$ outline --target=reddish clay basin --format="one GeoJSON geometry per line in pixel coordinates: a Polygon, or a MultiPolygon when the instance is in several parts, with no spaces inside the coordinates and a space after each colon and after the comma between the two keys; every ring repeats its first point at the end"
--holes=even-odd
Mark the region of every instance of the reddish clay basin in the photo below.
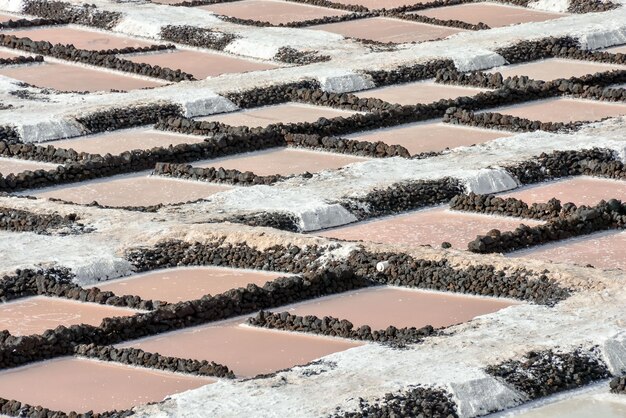
{"type": "Polygon", "coordinates": [[[424,152],[437,152],[449,149],[483,143],[499,138],[511,136],[513,134],[501,131],[472,128],[453,125],[436,121],[427,121],[358,133],[347,136],[348,138],[374,142],[381,141],[389,145],[400,145],[405,147],[412,155],[424,152]]]}
{"type": "Polygon", "coordinates": [[[0,22],[6,22],[10,20],[19,20],[19,18],[17,17],[6,15],[4,14],[0,14],[0,22]]]}
{"type": "Polygon", "coordinates": [[[30,56],[33,55],[26,52],[25,52],[17,50],[14,51],[0,50],[0,58],[5,59],[14,58],[20,56],[30,56]]]}
{"type": "Polygon", "coordinates": [[[489,91],[486,89],[474,88],[457,86],[442,84],[429,81],[418,82],[398,85],[363,91],[353,93],[362,98],[375,98],[386,101],[390,103],[405,105],[422,104],[427,104],[444,99],[453,99],[466,96],[473,96],[481,92],[489,91]]]}
{"type": "Polygon", "coordinates": [[[98,50],[119,49],[127,47],[144,47],[154,45],[151,42],[141,41],[128,37],[115,35],[110,32],[93,31],[89,30],[58,26],[52,27],[5,31],[5,33],[19,37],[27,37],[34,41],[47,41],[53,44],[74,45],[76,48],[90,50],[98,50]]]}
{"type": "Polygon", "coordinates": [[[510,257],[517,257],[571,264],[575,264],[583,266],[590,265],[602,269],[617,269],[626,270],[626,233],[619,231],[608,231],[595,234],[589,235],[536,247],[532,249],[515,252],[508,255],[510,257]]]}
{"type": "Polygon", "coordinates": [[[257,62],[215,53],[209,53],[185,50],[178,50],[159,53],[154,53],[132,56],[121,56],[124,58],[134,62],[160,66],[176,70],[179,69],[187,73],[191,74],[198,79],[202,79],[228,73],[240,73],[278,68],[277,66],[267,63],[257,62]]]}
{"type": "Polygon", "coordinates": [[[263,0],[242,0],[240,1],[202,6],[200,8],[222,15],[244,19],[266,22],[276,25],[334,16],[348,14],[349,12],[341,10],[307,5],[285,1],[263,0]]]}
{"type": "Polygon", "coordinates": [[[308,172],[313,173],[325,170],[337,169],[349,164],[365,161],[368,159],[339,154],[287,148],[280,148],[237,155],[193,164],[199,167],[221,167],[227,169],[236,169],[243,172],[250,171],[261,176],[278,174],[286,176],[308,172]]]}
{"type": "Polygon", "coordinates": [[[0,69],[0,74],[21,81],[40,87],[52,88],[61,91],[108,91],[112,89],[121,90],[131,90],[164,85],[166,83],[156,80],[149,80],[104,70],[95,69],[78,65],[70,65],[46,62],[41,64],[22,66],[11,66],[0,69]]]}
{"type": "Polygon", "coordinates": [[[277,105],[262,107],[251,109],[228,113],[220,114],[199,118],[196,120],[221,122],[233,126],[265,127],[271,124],[282,123],[314,122],[323,117],[329,119],[342,116],[340,117],[348,118],[356,112],[348,111],[326,107],[295,103],[286,103],[277,105]]]}
{"type": "Polygon", "coordinates": [[[252,283],[262,287],[265,283],[287,274],[240,269],[213,267],[198,267],[196,268],[180,268],[160,270],[111,281],[100,283],[93,286],[105,291],[110,291],[118,295],[135,295],[147,300],[158,300],[173,303],[198,299],[207,294],[213,295],[220,294],[228,290],[246,286],[252,283]]]}
{"type": "Polygon", "coordinates": [[[356,327],[367,325],[374,330],[380,330],[392,325],[398,328],[409,327],[419,328],[430,325],[436,328],[448,326],[466,322],[478,316],[494,312],[517,303],[508,300],[493,298],[472,296],[450,293],[436,292],[390,287],[378,287],[358,290],[321,298],[284,308],[274,309],[275,312],[288,311],[292,314],[301,316],[314,315],[318,317],[331,316],[341,319],[347,319],[356,327]]]}
{"type": "Polygon", "coordinates": [[[168,204],[192,201],[204,198],[216,193],[229,190],[229,187],[196,181],[188,181],[151,176],[144,173],[139,175],[123,176],[89,181],[77,184],[37,190],[29,193],[40,198],[56,198],[80,204],[87,204],[95,201],[102,205],[119,207],[128,206],[148,206],[160,204],[168,204]]]}
{"type": "Polygon", "coordinates": [[[130,316],[135,315],[138,311],[93,303],[85,303],[66,299],[40,296],[36,296],[0,304],[0,330],[7,330],[14,335],[25,335],[40,334],[49,329],[53,329],[60,325],[68,327],[72,325],[84,324],[98,326],[104,318],[130,316]]]}
{"type": "Polygon", "coordinates": [[[490,70],[487,72],[500,72],[504,78],[518,76],[526,76],[532,79],[538,80],[549,81],[562,78],[568,79],[572,77],[578,77],[599,72],[605,72],[619,69],[624,70],[626,66],[615,65],[557,58],[549,58],[551,59],[540,60],[522,64],[499,67],[490,70]]]}
{"type": "Polygon", "coordinates": [[[565,14],[557,13],[551,13],[527,8],[489,3],[473,3],[449,6],[417,11],[416,14],[443,20],[457,20],[473,24],[483,23],[493,28],[531,22],[539,22],[559,18],[565,16],[565,14]]]}
{"type": "Polygon", "coordinates": [[[34,161],[11,159],[13,158],[4,158],[0,157],[0,174],[4,176],[11,174],[17,174],[27,170],[32,171],[41,169],[46,170],[51,170],[55,169],[59,165],[34,161]]]}
{"type": "Polygon", "coordinates": [[[458,249],[466,249],[469,242],[475,239],[477,235],[483,235],[493,229],[504,231],[513,230],[523,223],[530,226],[540,224],[540,222],[518,218],[493,216],[463,212],[451,211],[441,208],[418,210],[407,214],[388,217],[382,219],[358,223],[325,231],[317,235],[325,237],[347,240],[360,240],[388,244],[396,244],[410,246],[430,245],[437,247],[443,242],[448,242],[458,249]]]}
{"type": "Polygon", "coordinates": [[[261,374],[269,373],[299,365],[303,365],[327,355],[361,345],[361,344],[345,340],[241,326],[242,321],[238,320],[169,333],[136,341],[125,345],[164,355],[211,361],[226,365],[239,377],[251,377],[261,374]]]}
{"type": "Polygon", "coordinates": [[[315,29],[322,30],[342,35],[348,37],[371,40],[380,42],[397,43],[422,42],[445,38],[456,33],[465,32],[462,29],[432,25],[397,19],[377,17],[342,22],[319,25],[309,27],[309,29],[315,29]]]}
{"type": "Polygon", "coordinates": [[[580,176],[529,186],[519,190],[503,194],[502,197],[513,197],[521,200],[528,204],[537,203],[544,203],[554,197],[564,203],[570,202],[578,205],[583,205],[592,206],[597,204],[602,200],[608,200],[613,198],[626,201],[626,182],[617,180],[606,179],[583,176],[580,176]]]}
{"type": "Polygon", "coordinates": [[[39,405],[52,410],[85,413],[91,410],[97,413],[108,411],[129,409],[135,406],[152,402],[158,402],[173,394],[197,388],[215,382],[211,379],[129,366],[81,358],[66,357],[30,364],[26,366],[0,372],[0,397],[17,400],[34,406],[39,405]]]}
{"type": "Polygon", "coordinates": [[[336,3],[347,5],[352,5],[363,6],[371,10],[382,9],[391,9],[403,6],[430,2],[433,0],[334,0],[335,4],[336,3]]]}
{"type": "Polygon", "coordinates": [[[492,109],[488,111],[544,122],[575,122],[598,121],[605,118],[626,115],[626,105],[622,104],[602,102],[598,101],[564,98],[552,98],[550,99],[540,100],[509,106],[492,109]]]}
{"type": "Polygon", "coordinates": [[[78,152],[83,152],[104,155],[108,153],[113,155],[117,155],[127,151],[138,150],[145,150],[157,147],[167,147],[171,145],[199,143],[204,141],[203,137],[179,134],[156,130],[149,128],[118,130],[106,133],[86,136],[64,140],[46,142],[44,145],[50,144],[58,148],[67,149],[73,149],[78,152]]]}

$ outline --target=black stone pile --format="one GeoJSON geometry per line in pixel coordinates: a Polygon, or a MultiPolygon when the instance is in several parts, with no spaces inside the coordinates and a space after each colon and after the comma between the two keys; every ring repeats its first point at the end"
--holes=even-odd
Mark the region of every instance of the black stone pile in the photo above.
{"type": "Polygon", "coordinates": [[[504,253],[552,242],[589,234],[604,230],[622,228],[626,227],[626,206],[620,200],[612,199],[607,202],[603,201],[593,207],[582,206],[578,207],[572,204],[568,204],[565,210],[570,215],[551,220],[543,224],[532,227],[522,224],[513,231],[502,232],[496,228],[484,235],[480,235],[468,244],[469,251],[477,253],[504,253]]]}
{"type": "Polygon", "coordinates": [[[210,376],[233,379],[235,375],[228,367],[217,363],[204,360],[184,359],[173,357],[164,356],[157,353],[151,353],[135,348],[116,348],[112,346],[100,346],[93,344],[82,344],[75,347],[75,354],[79,356],[140,367],[144,367],[173,372],[189,374],[200,376],[210,376]]]}
{"type": "Polygon", "coordinates": [[[248,319],[247,323],[252,326],[289,331],[301,332],[352,339],[362,341],[370,341],[397,346],[419,343],[426,337],[436,334],[438,332],[431,326],[426,326],[418,329],[414,327],[398,328],[391,326],[383,330],[372,330],[370,326],[364,325],[355,329],[353,324],[349,320],[326,316],[320,318],[314,315],[299,316],[285,312],[277,313],[262,311],[254,317],[248,319]]]}
{"type": "Polygon", "coordinates": [[[236,39],[235,35],[217,31],[212,29],[196,27],[187,25],[168,25],[161,28],[160,37],[165,40],[197,47],[219,50],[223,50],[229,43],[236,39]]]}
{"type": "Polygon", "coordinates": [[[359,5],[349,4],[345,4],[337,2],[326,0],[288,0],[296,3],[301,3],[316,6],[350,11],[355,12],[367,12],[369,8],[359,5]]]}
{"type": "Polygon", "coordinates": [[[66,21],[70,23],[82,24],[103,29],[111,29],[118,23],[122,16],[121,13],[101,10],[94,5],[87,4],[77,5],[71,3],[60,1],[30,0],[26,0],[22,13],[38,16],[42,18],[66,21]]]}
{"type": "Polygon", "coordinates": [[[405,147],[399,145],[389,145],[381,141],[374,142],[368,141],[363,141],[338,137],[323,137],[314,134],[310,135],[304,134],[285,134],[285,140],[288,146],[296,147],[317,149],[334,152],[353,155],[377,158],[395,157],[398,156],[406,158],[412,157],[409,152],[405,147]]]}
{"type": "Polygon", "coordinates": [[[8,29],[25,28],[43,26],[53,26],[66,24],[69,22],[64,19],[47,19],[37,18],[35,19],[19,19],[15,20],[9,19],[8,21],[0,22],[0,29],[8,29]]]}
{"type": "Polygon", "coordinates": [[[589,13],[603,12],[615,9],[621,6],[619,3],[615,3],[609,0],[570,0],[568,8],[568,12],[580,14],[589,13]]]}
{"type": "Polygon", "coordinates": [[[9,58],[0,58],[0,65],[16,65],[36,63],[40,63],[44,61],[43,56],[39,55],[35,56],[20,56],[9,58]]]}
{"type": "Polygon", "coordinates": [[[568,50],[575,52],[580,49],[578,41],[570,37],[555,38],[554,36],[542,39],[529,41],[521,41],[514,45],[498,49],[495,52],[502,56],[509,64],[521,63],[560,56],[568,54],[568,50]]]}
{"type": "Polygon", "coordinates": [[[42,235],[63,235],[78,234],[90,231],[90,229],[77,222],[79,218],[76,214],[71,214],[63,216],[56,213],[52,214],[40,214],[31,212],[26,210],[4,207],[0,207],[0,229],[13,232],[32,232],[42,235]]]}
{"type": "Polygon", "coordinates": [[[259,213],[255,213],[238,215],[237,214],[224,220],[228,222],[243,224],[256,227],[268,227],[281,230],[293,232],[302,232],[300,225],[299,219],[290,213],[286,212],[261,212],[259,213]]]}
{"type": "Polygon", "coordinates": [[[418,64],[410,66],[403,66],[390,70],[369,70],[364,73],[371,77],[376,86],[380,87],[388,85],[412,82],[436,77],[437,72],[443,69],[455,70],[456,68],[453,61],[449,60],[435,60],[422,64],[418,64]]]}
{"type": "Polygon", "coordinates": [[[442,389],[422,387],[419,386],[400,393],[387,393],[382,400],[377,400],[373,404],[363,399],[359,399],[359,411],[347,412],[342,411],[332,415],[332,418],[380,418],[403,417],[438,418],[458,418],[456,406],[450,394],[442,389]]]}
{"type": "Polygon", "coordinates": [[[5,275],[0,282],[0,301],[4,302],[25,297],[38,295],[39,290],[38,283],[45,281],[51,281],[61,284],[70,284],[73,276],[68,269],[57,269],[53,269],[31,270],[33,269],[16,270],[14,274],[10,275],[5,275]]]}
{"type": "Polygon", "coordinates": [[[551,306],[568,297],[571,293],[545,274],[522,268],[497,269],[492,265],[479,264],[463,268],[456,267],[445,258],[434,260],[416,259],[406,253],[376,253],[362,250],[353,252],[345,263],[358,276],[372,280],[380,284],[495,297],[506,297],[551,306]],[[376,264],[380,261],[387,261],[390,265],[381,273],[376,270],[376,264]]]}
{"type": "Polygon", "coordinates": [[[523,360],[510,360],[487,368],[486,372],[505,381],[527,395],[531,400],[584,386],[596,381],[608,378],[610,374],[605,364],[592,353],[579,349],[566,353],[560,353],[550,350],[529,352],[523,360]]]}
{"type": "Polygon", "coordinates": [[[293,99],[299,89],[320,89],[319,83],[309,80],[305,80],[296,82],[277,85],[272,85],[265,87],[256,87],[248,90],[225,93],[224,97],[236,104],[240,108],[244,109],[264,106],[284,103],[293,99]]]}
{"type": "Polygon", "coordinates": [[[20,140],[19,134],[16,129],[12,126],[0,126],[0,145],[2,142],[9,144],[22,142],[20,140]]]}
{"type": "MultiPolygon", "coordinates": [[[[530,205],[518,199],[511,197],[498,197],[494,195],[483,195],[472,193],[468,194],[460,194],[456,196],[451,200],[449,205],[450,209],[454,210],[487,214],[517,217],[523,218],[547,220],[553,219],[561,216],[564,209],[559,200],[554,198],[545,203],[533,203],[530,205]]],[[[568,205],[564,211],[569,214],[573,210],[572,205],[568,205]]]]}
{"type": "Polygon", "coordinates": [[[210,167],[206,168],[200,167],[194,167],[190,165],[182,164],[156,163],[154,170],[154,174],[170,177],[192,180],[212,182],[246,186],[257,185],[270,185],[282,181],[295,176],[284,176],[277,174],[273,175],[261,176],[257,175],[250,171],[242,172],[235,169],[229,169],[210,167]]]}
{"type": "Polygon", "coordinates": [[[459,28],[466,30],[472,30],[474,31],[491,29],[490,26],[482,22],[476,24],[454,19],[440,19],[418,14],[411,14],[399,13],[392,9],[388,11],[381,11],[380,16],[412,21],[440,26],[459,28]]]}
{"type": "Polygon", "coordinates": [[[150,104],[148,105],[141,105],[109,109],[102,111],[96,112],[77,118],[77,121],[87,129],[89,133],[96,133],[152,124],[157,123],[160,119],[182,114],[182,110],[180,106],[173,104],[150,104]]]}
{"type": "Polygon", "coordinates": [[[0,413],[10,416],[19,417],[56,418],[124,418],[134,415],[133,410],[117,410],[106,412],[92,413],[94,412],[83,413],[79,414],[73,411],[68,413],[61,411],[51,410],[41,406],[34,406],[14,400],[5,399],[0,397],[0,413]]]}
{"type": "Polygon", "coordinates": [[[322,55],[315,51],[299,51],[290,47],[281,47],[272,59],[274,60],[291,64],[302,65],[306,65],[319,62],[324,62],[328,61],[332,58],[327,55],[322,55]]]}
{"type": "Polygon", "coordinates": [[[609,384],[611,393],[626,395],[626,375],[621,375],[623,376],[618,376],[613,378],[610,382],[609,384]]]}

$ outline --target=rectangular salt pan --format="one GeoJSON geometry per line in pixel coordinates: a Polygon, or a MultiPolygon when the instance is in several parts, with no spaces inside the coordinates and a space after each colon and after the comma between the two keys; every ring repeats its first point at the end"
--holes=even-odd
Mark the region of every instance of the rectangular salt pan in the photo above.
{"type": "Polygon", "coordinates": [[[196,120],[219,122],[234,126],[265,127],[272,124],[281,123],[286,124],[290,123],[309,122],[315,122],[322,117],[330,119],[340,116],[346,118],[354,114],[355,112],[326,107],[295,103],[286,103],[277,105],[256,108],[198,118],[196,120]]]}
{"type": "Polygon", "coordinates": [[[518,218],[494,216],[463,212],[451,211],[441,208],[415,211],[411,213],[358,223],[322,232],[319,236],[348,240],[360,240],[379,243],[411,246],[428,245],[438,247],[444,242],[448,242],[458,249],[466,249],[469,242],[475,239],[477,235],[484,235],[494,228],[503,231],[513,230],[523,223],[530,226],[539,224],[540,222],[518,218]]]}
{"type": "Polygon", "coordinates": [[[532,79],[547,81],[563,78],[568,79],[572,77],[581,77],[586,75],[615,70],[625,70],[626,66],[608,64],[556,58],[541,60],[520,64],[494,68],[487,72],[500,72],[504,78],[518,76],[526,76],[532,79]]]}
{"type": "Polygon", "coordinates": [[[42,64],[15,66],[0,68],[0,74],[42,88],[51,88],[61,91],[86,91],[91,92],[117,90],[132,90],[150,87],[155,87],[167,84],[156,79],[150,80],[114,72],[103,69],[102,70],[78,65],[70,65],[46,62],[42,64]]]}
{"type": "Polygon", "coordinates": [[[308,172],[313,173],[325,170],[337,169],[346,165],[358,162],[366,161],[366,159],[345,155],[296,149],[279,148],[239,155],[202,162],[192,164],[198,167],[221,167],[227,169],[236,169],[243,172],[249,171],[262,176],[279,174],[284,176],[308,172]]]}
{"type": "Polygon", "coordinates": [[[39,405],[54,410],[58,410],[68,413],[72,411],[83,413],[90,411],[100,412],[129,409],[135,406],[152,402],[158,402],[171,395],[200,387],[216,381],[211,379],[123,365],[79,358],[65,357],[0,372],[0,397],[17,400],[35,406],[39,405]]]}
{"type": "Polygon", "coordinates": [[[533,101],[515,105],[498,108],[490,109],[488,111],[544,122],[561,122],[565,123],[572,122],[598,121],[605,118],[626,115],[626,105],[614,103],[610,103],[598,101],[563,98],[553,98],[549,99],[533,101]]]}
{"type": "Polygon", "coordinates": [[[52,145],[58,148],[67,149],[73,149],[78,152],[83,152],[104,155],[108,153],[115,155],[138,149],[143,150],[151,149],[155,147],[167,147],[171,145],[200,143],[204,141],[204,137],[180,134],[156,130],[151,128],[140,128],[138,129],[132,129],[118,130],[110,132],[65,140],[60,140],[47,142],[41,145],[52,145]]]}
{"type": "Polygon", "coordinates": [[[352,291],[336,295],[321,298],[280,309],[275,309],[275,313],[286,311],[299,316],[314,315],[320,318],[327,316],[350,320],[356,328],[367,324],[374,330],[380,330],[392,325],[398,328],[409,327],[419,328],[430,325],[436,328],[448,326],[466,322],[478,316],[498,311],[516,303],[508,300],[448,293],[434,292],[388,287],[379,287],[352,291]]]}
{"type": "Polygon", "coordinates": [[[294,3],[286,1],[264,0],[242,0],[240,1],[202,6],[200,8],[222,15],[244,19],[268,22],[275,25],[321,18],[331,16],[336,16],[348,14],[350,12],[340,10],[294,3]]]}
{"type": "Polygon", "coordinates": [[[590,265],[602,269],[617,269],[626,270],[626,233],[619,231],[607,231],[599,233],[558,242],[536,247],[531,250],[524,250],[512,253],[508,256],[538,260],[551,261],[559,263],[574,264],[581,266],[585,266],[590,265]]]}
{"type": "Polygon", "coordinates": [[[335,4],[336,3],[347,5],[352,5],[363,6],[371,10],[382,9],[391,9],[399,7],[408,5],[412,5],[420,3],[427,3],[433,0],[334,0],[335,4]]]}
{"type": "Polygon", "coordinates": [[[28,194],[43,198],[56,198],[80,204],[88,204],[95,201],[102,205],[119,207],[128,206],[146,206],[186,202],[206,198],[213,194],[231,189],[225,186],[196,181],[189,181],[157,177],[150,177],[144,173],[139,175],[123,176],[89,181],[75,184],[32,191],[28,194]]]}
{"type": "Polygon", "coordinates": [[[466,96],[473,96],[481,92],[489,91],[487,89],[473,88],[443,84],[430,81],[422,81],[375,89],[356,92],[354,94],[362,98],[376,98],[391,103],[404,105],[427,104],[444,99],[453,99],[466,96]]]}
{"type": "Polygon", "coordinates": [[[98,326],[104,318],[113,317],[131,316],[137,313],[135,310],[91,303],[86,303],[60,298],[37,296],[12,301],[0,305],[0,330],[7,330],[14,335],[25,335],[40,334],[49,329],[53,329],[60,325],[68,326],[83,324],[98,326]]]}
{"type": "Polygon", "coordinates": [[[0,157],[0,173],[2,176],[6,176],[10,174],[17,174],[26,171],[33,171],[42,169],[45,170],[51,170],[55,169],[59,165],[55,164],[44,163],[35,161],[21,160],[16,159],[12,158],[6,158],[0,157]]]}
{"type": "Polygon", "coordinates": [[[144,63],[169,68],[175,70],[180,69],[180,70],[193,75],[196,79],[202,79],[228,73],[240,73],[278,68],[275,65],[247,60],[222,54],[183,50],[178,50],[159,53],[153,53],[130,56],[120,56],[137,63],[144,63]]]}
{"type": "Polygon", "coordinates": [[[241,321],[229,321],[223,323],[163,334],[127,344],[125,345],[165,355],[211,361],[226,365],[239,377],[250,377],[273,372],[298,365],[303,365],[327,355],[361,345],[360,343],[337,339],[241,326],[241,321]]]}
{"type": "Polygon", "coordinates": [[[135,295],[147,300],[158,300],[172,303],[198,299],[207,294],[213,295],[220,294],[229,290],[244,287],[251,283],[262,286],[266,283],[286,274],[239,269],[212,267],[199,267],[195,268],[181,268],[160,270],[132,276],[125,278],[96,284],[95,286],[104,291],[110,291],[118,295],[135,295]]]}
{"type": "Polygon", "coordinates": [[[560,200],[563,203],[571,202],[577,205],[583,205],[592,206],[597,204],[602,200],[608,200],[613,198],[626,201],[626,182],[617,180],[606,179],[583,176],[579,176],[528,186],[518,190],[501,195],[501,197],[513,197],[521,200],[528,204],[537,203],[544,203],[553,198],[560,200]]]}
{"type": "Polygon", "coordinates": [[[389,145],[400,145],[406,148],[412,155],[424,152],[435,152],[487,142],[499,138],[511,136],[512,134],[502,131],[472,128],[453,125],[436,121],[428,121],[369,131],[348,135],[348,138],[373,142],[381,141],[389,145]]]}
{"type": "Polygon", "coordinates": [[[34,41],[47,41],[53,44],[74,45],[77,49],[96,50],[121,49],[128,47],[146,47],[154,44],[151,42],[141,41],[128,37],[116,35],[109,32],[81,29],[70,27],[55,26],[49,27],[22,29],[6,31],[4,33],[20,37],[27,37],[34,41]]]}
{"type": "Polygon", "coordinates": [[[429,41],[447,37],[456,33],[465,32],[462,29],[440,26],[426,24],[397,19],[377,17],[327,24],[308,27],[314,29],[322,30],[342,35],[348,37],[372,40],[380,42],[398,43],[419,42],[429,41]]]}
{"type": "Polygon", "coordinates": [[[545,12],[522,7],[495,4],[486,2],[487,3],[473,3],[456,5],[423,10],[418,11],[413,13],[437,19],[446,20],[457,20],[473,24],[483,23],[493,28],[508,26],[516,24],[532,22],[539,22],[559,18],[566,14],[545,12]]]}

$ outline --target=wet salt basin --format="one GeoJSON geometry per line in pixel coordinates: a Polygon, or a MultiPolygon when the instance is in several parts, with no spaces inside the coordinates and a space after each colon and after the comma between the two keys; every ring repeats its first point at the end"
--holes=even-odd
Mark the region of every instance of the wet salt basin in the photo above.
{"type": "Polygon", "coordinates": [[[107,411],[127,409],[137,405],[160,401],[170,395],[214,383],[212,379],[128,366],[82,358],[64,357],[0,372],[0,397],[7,399],[15,399],[31,405],[40,405],[46,408],[68,412],[73,411],[84,413],[92,410],[97,413],[107,411]]]}
{"type": "Polygon", "coordinates": [[[150,80],[105,70],[101,70],[83,66],[47,62],[40,64],[13,66],[0,68],[0,74],[21,81],[40,87],[45,87],[63,91],[108,91],[112,89],[121,90],[131,90],[149,87],[156,87],[167,84],[156,79],[150,80]]]}
{"type": "Polygon", "coordinates": [[[503,231],[513,230],[523,223],[529,226],[537,225],[542,222],[518,218],[494,216],[453,211],[442,208],[435,208],[415,211],[407,214],[393,216],[371,221],[362,222],[321,232],[317,235],[329,238],[335,238],[345,240],[360,240],[388,244],[398,244],[411,246],[426,245],[437,247],[443,242],[448,242],[458,249],[466,249],[469,242],[475,239],[477,235],[484,235],[494,228],[503,231]]]}
{"type": "Polygon", "coordinates": [[[325,170],[337,169],[349,164],[365,161],[368,159],[347,155],[288,148],[278,148],[260,151],[195,163],[193,165],[197,167],[221,167],[225,169],[236,169],[243,172],[249,171],[262,176],[279,174],[286,176],[308,172],[313,173],[325,170]]]}
{"type": "Polygon", "coordinates": [[[145,128],[118,130],[110,132],[63,140],[51,141],[45,143],[44,145],[52,145],[58,148],[67,149],[71,148],[78,152],[83,152],[104,155],[108,153],[115,155],[128,151],[139,149],[144,150],[156,147],[167,147],[171,145],[199,143],[204,141],[204,137],[167,132],[143,127],[145,128]]]}
{"type": "Polygon", "coordinates": [[[577,176],[529,186],[510,192],[499,195],[502,197],[513,197],[521,200],[528,204],[537,203],[543,203],[553,198],[559,199],[562,203],[571,202],[577,205],[585,205],[592,206],[597,204],[602,200],[607,200],[615,198],[626,202],[626,181],[590,177],[586,176],[577,176]]]}
{"type": "Polygon", "coordinates": [[[358,290],[312,300],[283,308],[273,309],[274,312],[288,311],[292,314],[301,316],[314,315],[318,317],[331,316],[341,319],[347,319],[356,327],[367,325],[374,330],[386,329],[390,325],[400,328],[407,327],[414,327],[419,328],[430,325],[436,328],[453,325],[468,321],[478,316],[494,312],[518,303],[504,299],[470,296],[459,294],[406,289],[385,286],[358,290]]]}
{"type": "Polygon", "coordinates": [[[242,0],[240,1],[202,6],[200,8],[222,15],[244,19],[267,22],[275,25],[321,18],[329,16],[336,16],[348,14],[350,12],[340,10],[276,0],[242,0]]]}
{"type": "Polygon", "coordinates": [[[110,291],[118,295],[130,295],[139,296],[143,299],[164,301],[172,303],[198,299],[207,294],[216,295],[228,290],[246,286],[251,283],[262,286],[267,282],[289,274],[283,273],[266,272],[250,270],[214,267],[199,267],[195,268],[181,268],[158,270],[121,279],[99,283],[93,286],[105,291],[110,291]]]}
{"type": "Polygon", "coordinates": [[[208,197],[213,194],[228,190],[230,187],[195,181],[187,181],[147,175],[147,171],[134,175],[127,175],[88,181],[82,183],[35,190],[28,193],[41,198],[56,198],[80,204],[86,204],[96,201],[101,205],[122,207],[127,206],[148,206],[161,204],[168,204],[192,201],[208,197]]]}
{"type": "Polygon", "coordinates": [[[272,124],[281,123],[285,123],[314,122],[323,117],[328,118],[342,117],[346,118],[356,113],[356,112],[326,107],[295,103],[285,103],[283,104],[262,107],[198,118],[195,120],[221,122],[233,126],[265,127],[272,124]]]}
{"type": "Polygon", "coordinates": [[[422,104],[427,104],[444,99],[453,99],[465,96],[473,96],[481,92],[490,91],[487,89],[473,88],[436,83],[432,81],[422,81],[369,90],[352,93],[361,98],[375,98],[386,101],[390,103],[405,105],[422,104]]]}
{"type": "Polygon", "coordinates": [[[124,344],[125,348],[130,346],[165,355],[211,361],[226,365],[239,377],[252,377],[260,374],[269,373],[299,365],[303,365],[321,357],[361,345],[361,344],[347,340],[323,337],[297,333],[293,333],[242,326],[243,318],[164,334],[124,344]]]}
{"type": "Polygon", "coordinates": [[[568,79],[572,77],[578,77],[599,72],[604,72],[621,69],[625,70],[626,66],[566,59],[556,58],[549,58],[551,59],[540,60],[527,63],[498,67],[489,70],[486,72],[500,72],[504,78],[518,76],[527,76],[532,79],[547,81],[555,80],[561,78],[568,79]]]}
{"type": "Polygon", "coordinates": [[[403,6],[408,5],[412,5],[420,3],[427,3],[432,0],[334,0],[334,3],[337,3],[347,5],[354,5],[366,7],[371,10],[386,8],[384,9],[389,9],[403,6]]]}
{"type": "Polygon", "coordinates": [[[489,3],[471,3],[423,10],[412,13],[443,20],[457,20],[473,24],[483,23],[493,28],[507,26],[521,23],[534,22],[539,22],[559,18],[565,16],[565,14],[540,11],[527,8],[489,3]]]}
{"type": "Polygon", "coordinates": [[[268,63],[258,62],[216,53],[208,53],[196,51],[181,50],[158,53],[152,53],[133,56],[120,56],[124,58],[137,63],[144,63],[172,69],[179,69],[187,73],[191,74],[198,79],[202,79],[228,73],[239,73],[277,68],[277,66],[268,63]]]}
{"type": "Polygon", "coordinates": [[[514,258],[527,258],[535,260],[542,260],[570,264],[575,264],[583,266],[591,265],[597,268],[606,269],[619,269],[626,270],[626,233],[619,231],[604,231],[599,233],[562,241],[511,253],[507,256],[514,258]]]}
{"type": "Polygon", "coordinates": [[[372,40],[380,42],[405,43],[429,41],[447,37],[465,31],[461,29],[427,24],[404,20],[381,17],[372,17],[374,18],[359,19],[350,21],[312,26],[308,28],[327,31],[349,37],[372,40]]]}
{"type": "Polygon", "coordinates": [[[499,138],[511,136],[513,134],[501,131],[472,128],[448,124],[437,120],[401,125],[396,127],[379,129],[348,135],[347,138],[372,142],[381,141],[389,145],[400,145],[405,147],[412,155],[424,152],[436,152],[454,148],[487,142],[499,138]]]}
{"type": "Polygon", "coordinates": [[[91,303],[85,303],[67,299],[39,296],[35,296],[0,304],[0,330],[7,330],[14,335],[25,335],[40,334],[49,329],[53,329],[60,325],[68,326],[82,324],[98,326],[104,318],[113,317],[131,316],[139,312],[135,310],[91,303]]]}
{"type": "Polygon", "coordinates": [[[520,104],[490,109],[486,112],[494,112],[544,122],[573,122],[598,121],[605,118],[626,115],[626,105],[620,104],[588,100],[563,98],[551,98],[549,99],[533,101],[520,104]]]}
{"type": "Polygon", "coordinates": [[[0,157],[0,173],[2,176],[6,176],[10,174],[16,174],[20,173],[24,171],[33,171],[41,169],[46,170],[51,170],[55,169],[59,165],[55,164],[45,163],[35,161],[21,160],[16,159],[12,158],[4,158],[0,157]]]}
{"type": "Polygon", "coordinates": [[[129,37],[115,35],[110,32],[105,33],[100,31],[81,29],[73,27],[59,26],[11,30],[3,30],[4,33],[20,37],[27,37],[34,41],[47,41],[53,44],[62,44],[67,45],[71,44],[80,49],[93,50],[98,50],[119,49],[127,47],[144,47],[153,45],[153,43],[134,39],[129,37]]]}

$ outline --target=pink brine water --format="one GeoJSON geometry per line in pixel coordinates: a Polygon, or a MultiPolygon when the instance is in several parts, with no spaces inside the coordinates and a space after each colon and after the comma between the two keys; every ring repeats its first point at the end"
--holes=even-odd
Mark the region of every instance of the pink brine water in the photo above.
{"type": "Polygon", "coordinates": [[[10,158],[4,158],[0,157],[0,174],[4,176],[11,174],[17,174],[28,170],[33,171],[41,169],[46,170],[51,170],[55,169],[59,165],[39,162],[35,161],[21,160],[10,158]]]}
{"type": "Polygon", "coordinates": [[[473,96],[481,92],[489,91],[487,89],[473,88],[449,85],[437,83],[430,81],[419,81],[421,82],[410,83],[375,89],[356,92],[354,94],[362,98],[375,98],[392,103],[405,105],[420,104],[427,104],[444,99],[453,99],[466,96],[473,96]]]}
{"type": "Polygon", "coordinates": [[[221,15],[266,22],[277,24],[323,18],[323,17],[344,15],[350,13],[346,11],[340,10],[281,1],[265,0],[243,0],[239,1],[203,6],[201,8],[221,15]]]}
{"type": "Polygon", "coordinates": [[[564,98],[551,98],[553,99],[540,100],[504,107],[491,109],[488,111],[544,122],[564,122],[562,123],[581,121],[598,121],[605,118],[626,115],[626,105],[614,103],[610,103],[595,101],[564,98]]]}
{"type": "Polygon", "coordinates": [[[598,72],[603,72],[620,69],[626,69],[626,66],[590,62],[578,60],[574,60],[554,58],[542,60],[527,63],[507,66],[494,68],[489,72],[500,72],[504,78],[516,76],[527,76],[532,79],[547,81],[563,78],[579,77],[590,74],[594,74],[598,72]]]}

